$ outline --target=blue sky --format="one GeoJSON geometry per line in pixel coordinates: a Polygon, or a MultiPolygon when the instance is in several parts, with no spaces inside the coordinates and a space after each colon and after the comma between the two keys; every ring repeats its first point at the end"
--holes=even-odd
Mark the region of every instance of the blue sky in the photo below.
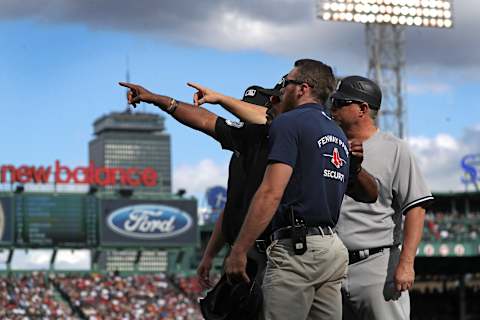
{"type": "MultiPolygon", "coordinates": [[[[0,128],[2,157],[0,164],[52,165],[57,158],[68,166],[86,165],[88,156],[87,142],[92,138],[92,122],[101,115],[126,108],[125,92],[116,82],[125,80],[127,56],[129,61],[131,80],[157,92],[190,102],[194,90],[186,86],[187,81],[198,82],[232,96],[240,97],[247,86],[257,84],[269,87],[290,69],[295,58],[309,57],[325,61],[334,67],[338,75],[366,74],[366,52],[362,25],[320,22],[314,16],[314,1],[271,0],[245,1],[242,6],[234,1],[211,2],[136,1],[134,5],[126,1],[105,1],[100,4],[90,1],[80,3],[49,0],[38,2],[30,0],[18,4],[15,0],[0,3],[0,82],[2,121],[0,128]]],[[[479,142],[473,137],[480,137],[480,109],[475,107],[479,81],[479,44],[470,42],[465,32],[480,27],[466,0],[456,0],[455,5],[455,28],[451,30],[413,29],[407,32],[406,98],[408,109],[408,134],[412,147],[433,190],[463,190],[459,161],[464,154],[480,152],[479,142]]],[[[215,141],[178,124],[167,116],[166,127],[172,138],[172,161],[174,188],[186,188],[191,194],[199,194],[211,184],[225,184],[229,154],[221,150],[215,141]]],[[[151,105],[141,105],[140,110],[163,113],[151,105]]],[[[217,105],[207,107],[228,117],[217,105]]]]}

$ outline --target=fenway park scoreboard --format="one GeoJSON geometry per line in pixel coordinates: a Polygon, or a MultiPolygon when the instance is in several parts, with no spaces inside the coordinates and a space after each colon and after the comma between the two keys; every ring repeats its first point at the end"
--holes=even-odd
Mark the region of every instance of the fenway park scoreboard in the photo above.
{"type": "Polygon", "coordinates": [[[193,199],[152,197],[140,199],[119,197],[114,196],[106,197],[82,194],[44,193],[22,193],[18,194],[4,193],[0,195],[0,247],[50,248],[87,248],[104,247],[127,248],[161,248],[179,246],[197,245],[197,202],[193,199]]]}

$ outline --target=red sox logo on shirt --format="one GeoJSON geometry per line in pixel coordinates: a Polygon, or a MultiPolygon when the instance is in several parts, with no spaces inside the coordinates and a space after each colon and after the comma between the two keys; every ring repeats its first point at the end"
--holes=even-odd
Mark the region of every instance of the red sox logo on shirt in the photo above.
{"type": "Polygon", "coordinates": [[[341,157],[341,153],[342,149],[346,158],[348,158],[349,153],[348,148],[346,144],[343,140],[338,137],[334,135],[325,135],[316,141],[321,151],[322,149],[321,154],[325,157],[330,158],[330,162],[336,169],[330,170],[332,169],[324,168],[323,171],[323,177],[336,180],[340,182],[345,182],[345,175],[338,169],[342,168],[347,161],[341,157]],[[330,144],[334,144],[333,149],[330,154],[330,148],[327,150],[323,149],[330,144]]]}
{"type": "Polygon", "coordinates": [[[322,154],[326,157],[327,157],[331,158],[330,162],[338,169],[342,167],[345,163],[346,161],[340,157],[340,154],[337,148],[335,147],[332,154],[322,154]]]}

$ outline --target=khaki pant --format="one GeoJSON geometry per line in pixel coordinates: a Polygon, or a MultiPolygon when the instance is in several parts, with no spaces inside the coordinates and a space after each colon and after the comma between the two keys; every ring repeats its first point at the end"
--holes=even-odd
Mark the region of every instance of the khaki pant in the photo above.
{"type": "Polygon", "coordinates": [[[337,319],[342,320],[342,306],[340,288],[345,275],[348,262],[348,251],[335,233],[334,235],[323,235],[307,236],[307,251],[302,255],[294,255],[291,239],[275,240],[267,250],[268,261],[262,288],[264,297],[264,314],[265,320],[337,319]]]}

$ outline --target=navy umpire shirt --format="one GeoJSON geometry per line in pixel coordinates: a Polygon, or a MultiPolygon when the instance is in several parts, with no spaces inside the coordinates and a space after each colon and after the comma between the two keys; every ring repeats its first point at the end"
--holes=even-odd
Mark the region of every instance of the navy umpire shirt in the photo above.
{"type": "MultiPolygon", "coordinates": [[[[221,144],[223,149],[231,150],[235,154],[231,157],[238,157],[235,162],[236,171],[230,165],[229,176],[229,182],[227,192],[227,202],[225,208],[222,226],[222,231],[227,243],[233,244],[240,230],[249,207],[252,198],[262,181],[268,161],[268,126],[264,125],[235,122],[218,117],[215,128],[216,138],[221,144]]],[[[260,238],[266,239],[270,229],[268,227],[260,238]]]]}
{"type": "Polygon", "coordinates": [[[273,230],[291,225],[290,218],[290,206],[294,210],[296,217],[302,217],[308,226],[329,226],[333,228],[337,223],[341,204],[348,182],[349,160],[348,141],[344,133],[337,125],[324,111],[323,107],[317,104],[305,104],[278,116],[272,122],[269,133],[269,146],[270,150],[268,158],[270,163],[280,162],[293,167],[293,172],[272,223],[273,230]]]}
{"type": "Polygon", "coordinates": [[[236,222],[231,219],[236,219],[235,217],[241,216],[245,210],[244,208],[243,201],[245,194],[245,185],[247,177],[246,171],[244,167],[244,157],[238,153],[233,153],[229,163],[229,171],[227,185],[227,197],[224,209],[224,214],[222,224],[222,233],[228,243],[232,244],[235,239],[235,235],[231,228],[226,226],[236,222]]]}

